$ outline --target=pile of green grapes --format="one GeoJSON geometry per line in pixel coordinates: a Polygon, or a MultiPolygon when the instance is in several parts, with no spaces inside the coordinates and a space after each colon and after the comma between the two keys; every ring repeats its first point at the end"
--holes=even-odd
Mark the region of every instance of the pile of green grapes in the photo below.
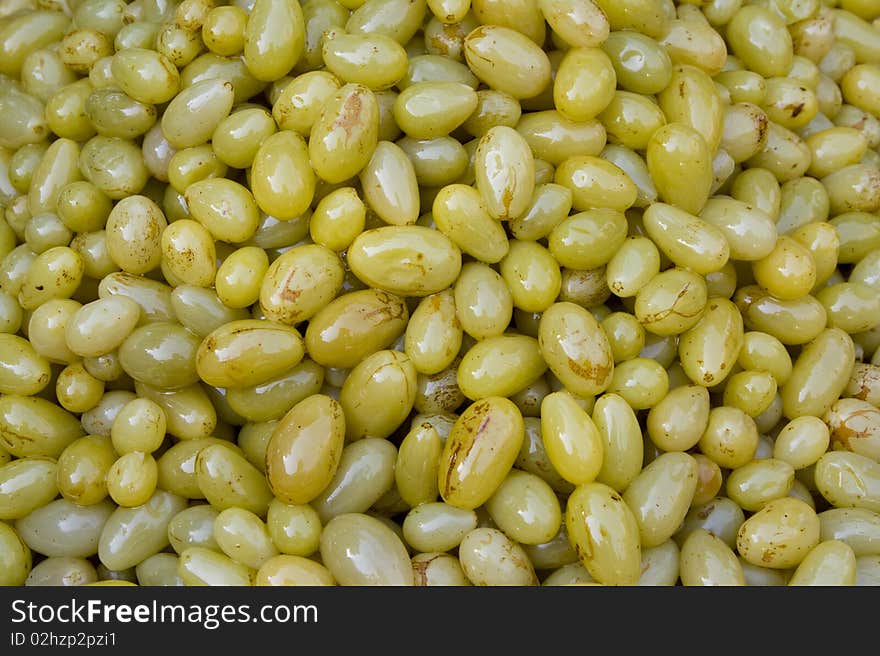
{"type": "Polygon", "coordinates": [[[880,585],[880,0],[5,0],[0,6],[0,585],[805,585],[880,585]]]}

